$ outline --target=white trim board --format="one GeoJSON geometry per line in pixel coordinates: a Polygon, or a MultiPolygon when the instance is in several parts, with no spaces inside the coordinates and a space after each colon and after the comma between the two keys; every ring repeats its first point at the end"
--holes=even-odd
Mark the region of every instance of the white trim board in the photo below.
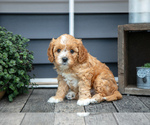
{"type": "MultiPolygon", "coordinates": [[[[33,85],[33,88],[36,88],[34,89],[39,88],[57,88],[59,86],[57,85],[33,85]]],[[[29,84],[29,88],[32,88],[31,84],[30,86],[29,84]]]]}
{"type": "MultiPolygon", "coordinates": [[[[38,85],[45,85],[43,86],[48,85],[58,85],[58,83],[57,78],[33,78],[35,79],[30,79],[31,84],[32,83],[36,83],[38,85]]],[[[116,82],[118,82],[118,77],[115,77],[116,82]]]]}
{"type": "Polygon", "coordinates": [[[58,83],[57,78],[37,78],[33,79],[30,79],[30,83],[35,83],[39,85],[57,85],[58,83]]]}

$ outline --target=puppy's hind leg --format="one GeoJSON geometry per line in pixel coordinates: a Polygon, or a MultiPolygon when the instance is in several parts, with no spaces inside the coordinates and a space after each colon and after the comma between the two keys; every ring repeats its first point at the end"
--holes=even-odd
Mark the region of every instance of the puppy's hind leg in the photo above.
{"type": "Polygon", "coordinates": [[[99,103],[105,100],[103,99],[105,98],[102,98],[106,96],[106,92],[105,85],[108,81],[101,78],[100,74],[99,77],[98,75],[94,82],[93,86],[96,93],[97,94],[93,95],[93,97],[91,99],[91,103],[99,103]]]}
{"type": "Polygon", "coordinates": [[[105,100],[108,101],[112,101],[117,100],[122,98],[122,96],[117,89],[118,89],[116,82],[114,78],[115,77],[110,77],[109,74],[103,73],[105,74],[101,74],[101,76],[99,75],[96,79],[94,84],[94,88],[96,92],[96,94],[92,97],[91,102],[92,103],[98,103],[105,100]]]}
{"type": "Polygon", "coordinates": [[[104,101],[104,100],[109,101],[114,101],[122,99],[122,96],[119,91],[115,91],[114,94],[113,94],[109,96],[104,96],[106,97],[99,95],[101,94],[96,94],[92,97],[91,102],[92,103],[98,103],[104,101]]]}
{"type": "Polygon", "coordinates": [[[104,100],[109,101],[113,101],[117,100],[122,99],[122,96],[119,91],[115,91],[114,94],[109,96],[103,97],[104,100]]]}

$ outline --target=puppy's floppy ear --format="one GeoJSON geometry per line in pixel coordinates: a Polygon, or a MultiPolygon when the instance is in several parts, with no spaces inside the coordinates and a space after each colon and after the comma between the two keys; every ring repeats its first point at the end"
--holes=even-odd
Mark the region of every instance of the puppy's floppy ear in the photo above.
{"type": "Polygon", "coordinates": [[[53,51],[55,39],[53,38],[49,45],[49,47],[47,51],[48,59],[51,63],[52,62],[54,61],[54,55],[53,51]]]}
{"type": "Polygon", "coordinates": [[[86,48],[84,47],[82,42],[81,39],[76,39],[78,40],[78,44],[79,54],[78,59],[79,63],[82,63],[86,61],[88,57],[88,53],[86,48]]]}

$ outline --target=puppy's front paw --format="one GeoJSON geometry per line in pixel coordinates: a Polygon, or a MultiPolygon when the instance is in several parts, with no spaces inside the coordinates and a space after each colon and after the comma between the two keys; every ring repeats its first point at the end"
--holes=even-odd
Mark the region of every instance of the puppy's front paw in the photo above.
{"type": "Polygon", "coordinates": [[[70,100],[75,99],[76,95],[75,92],[72,91],[68,92],[68,94],[66,96],[67,99],[70,100]]]}
{"type": "Polygon", "coordinates": [[[90,103],[98,103],[96,99],[92,98],[90,101],[90,103]]]}
{"type": "Polygon", "coordinates": [[[82,99],[77,101],[77,105],[83,106],[88,105],[89,105],[91,101],[90,101],[89,97],[88,99],[82,99]]]}
{"type": "Polygon", "coordinates": [[[63,99],[59,98],[57,98],[53,96],[54,97],[48,98],[50,99],[46,102],[53,103],[57,103],[63,101],[63,99]]]}

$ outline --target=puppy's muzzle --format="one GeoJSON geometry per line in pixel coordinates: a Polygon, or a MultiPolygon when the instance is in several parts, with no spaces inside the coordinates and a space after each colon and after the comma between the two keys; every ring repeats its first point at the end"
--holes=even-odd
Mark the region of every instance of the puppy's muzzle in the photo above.
{"type": "Polygon", "coordinates": [[[63,63],[67,63],[68,59],[67,57],[63,57],[62,59],[63,63]]]}

